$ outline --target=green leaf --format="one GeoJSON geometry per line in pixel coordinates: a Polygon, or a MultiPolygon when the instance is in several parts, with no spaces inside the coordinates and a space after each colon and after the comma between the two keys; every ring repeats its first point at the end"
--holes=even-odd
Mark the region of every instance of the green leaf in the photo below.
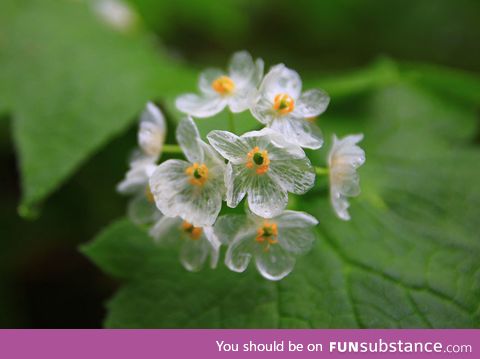
{"type": "Polygon", "coordinates": [[[273,327],[294,326],[303,327],[311,325],[320,326],[348,326],[354,324],[349,304],[343,292],[337,290],[337,280],[341,282],[342,278],[333,270],[329,271],[334,275],[328,280],[318,281],[314,274],[336,268],[341,270],[341,264],[335,256],[329,255],[330,249],[321,250],[305,258],[315,268],[311,272],[311,277],[293,273],[290,280],[278,284],[264,280],[252,269],[241,275],[230,272],[222,266],[215,271],[209,270],[198,273],[188,273],[179,265],[176,253],[156,247],[146,232],[123,219],[109,227],[91,244],[83,248],[84,252],[107,273],[128,282],[108,305],[110,313],[106,323],[106,327],[203,327],[207,328],[234,327],[273,327]],[[301,294],[307,295],[312,301],[311,306],[305,306],[301,294]],[[335,310],[342,310],[346,314],[337,316],[335,310]],[[331,301],[335,303],[334,307],[327,305],[331,301]]]}
{"type": "Polygon", "coordinates": [[[23,191],[21,213],[25,215],[31,214],[34,207],[66,180],[92,153],[132,122],[148,100],[185,90],[184,86],[190,86],[193,78],[190,73],[175,65],[163,54],[155,50],[150,41],[140,30],[125,34],[117,33],[99,20],[85,3],[69,1],[38,1],[30,0],[21,3],[6,1],[0,5],[1,20],[5,20],[0,26],[1,39],[0,46],[0,98],[6,98],[4,106],[11,111],[13,120],[13,133],[19,157],[23,191]]]}
{"type": "Polygon", "coordinates": [[[480,78],[478,74],[465,72],[460,70],[444,68],[437,66],[413,64],[406,64],[402,66],[402,71],[414,81],[430,89],[446,95],[450,97],[468,101],[476,105],[480,105],[480,78]]]}
{"type": "MultiPolygon", "coordinates": [[[[270,282],[260,277],[251,265],[245,274],[230,273],[221,262],[217,271],[205,270],[199,273],[188,273],[180,265],[175,250],[166,250],[156,247],[145,231],[124,220],[111,225],[82,250],[99,266],[110,275],[121,279],[124,284],[108,305],[107,327],[130,327],[279,328],[348,328],[352,327],[385,328],[464,328],[480,326],[480,244],[478,234],[478,219],[480,215],[480,189],[478,185],[480,151],[471,145],[472,133],[476,119],[472,111],[424,90],[411,82],[402,80],[396,85],[375,91],[368,97],[360,97],[361,105],[340,107],[320,120],[324,132],[342,135],[354,131],[364,131],[367,162],[361,169],[362,195],[351,201],[352,222],[343,222],[335,217],[330,207],[325,184],[322,180],[310,194],[294,201],[299,208],[313,214],[319,219],[317,244],[309,254],[298,259],[294,272],[279,282],[270,282]]],[[[327,154],[323,151],[310,152],[316,162],[327,154]]]]}

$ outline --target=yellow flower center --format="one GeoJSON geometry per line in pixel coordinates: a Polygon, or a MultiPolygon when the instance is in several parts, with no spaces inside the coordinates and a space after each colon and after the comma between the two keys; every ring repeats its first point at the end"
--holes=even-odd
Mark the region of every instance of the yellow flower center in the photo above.
{"type": "Polygon", "coordinates": [[[199,165],[198,163],[194,163],[194,164],[186,169],[185,172],[190,178],[189,180],[190,184],[198,186],[202,186],[207,181],[208,177],[208,169],[206,165],[204,164],[199,165]]]}
{"type": "Polygon", "coordinates": [[[222,95],[228,95],[232,93],[235,87],[235,85],[233,81],[230,77],[226,76],[220,76],[219,78],[215,79],[212,83],[212,88],[218,93],[222,95]]]}
{"type": "Polygon", "coordinates": [[[255,239],[258,243],[264,245],[264,250],[265,252],[269,251],[270,245],[278,243],[278,229],[276,223],[269,223],[268,221],[264,221],[263,225],[257,229],[257,235],[255,239]]]}
{"type": "Polygon", "coordinates": [[[145,189],[145,196],[148,202],[150,203],[154,203],[154,197],[152,193],[149,185],[147,184],[146,188],[145,189]]]}
{"type": "Polygon", "coordinates": [[[295,106],[293,98],[287,94],[277,94],[274,99],[273,109],[283,115],[292,112],[295,106]]]}
{"type": "Polygon", "coordinates": [[[260,151],[259,146],[255,146],[247,155],[247,160],[246,167],[250,169],[255,169],[257,174],[261,175],[267,172],[269,168],[270,161],[268,156],[268,152],[266,150],[260,151]]]}
{"type": "Polygon", "coordinates": [[[202,234],[202,228],[193,226],[192,224],[186,221],[183,221],[181,228],[188,237],[192,240],[198,240],[202,234]]]}

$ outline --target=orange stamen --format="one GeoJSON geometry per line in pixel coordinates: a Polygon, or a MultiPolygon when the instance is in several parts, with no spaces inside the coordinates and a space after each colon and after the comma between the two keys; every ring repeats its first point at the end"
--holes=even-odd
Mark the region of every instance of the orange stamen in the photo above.
{"type": "Polygon", "coordinates": [[[257,235],[255,239],[258,243],[264,245],[264,252],[268,252],[271,245],[278,243],[278,229],[277,224],[264,221],[263,225],[257,229],[257,235]]]}
{"type": "Polygon", "coordinates": [[[212,84],[212,88],[218,93],[222,95],[228,95],[232,93],[235,87],[235,85],[233,81],[230,77],[226,76],[220,76],[220,77],[213,81],[212,84]]]}
{"type": "Polygon", "coordinates": [[[295,106],[293,98],[287,94],[277,94],[274,99],[273,109],[279,112],[279,113],[283,115],[292,112],[295,106]]]}
{"type": "Polygon", "coordinates": [[[183,221],[181,228],[188,236],[190,239],[194,240],[198,240],[200,237],[202,233],[202,228],[193,226],[193,225],[186,221],[183,221]]]}
{"type": "Polygon", "coordinates": [[[265,150],[261,151],[257,145],[247,154],[247,160],[246,167],[250,169],[255,169],[255,172],[260,175],[264,174],[268,171],[270,162],[267,151],[265,150]]]}
{"type": "Polygon", "coordinates": [[[198,163],[194,163],[194,164],[186,169],[185,172],[190,178],[189,180],[190,184],[198,186],[202,186],[207,181],[208,177],[208,169],[206,165],[204,164],[199,165],[198,163]]]}
{"type": "Polygon", "coordinates": [[[150,203],[154,203],[154,197],[152,193],[149,185],[147,184],[146,188],[145,189],[145,196],[148,202],[150,203]]]}

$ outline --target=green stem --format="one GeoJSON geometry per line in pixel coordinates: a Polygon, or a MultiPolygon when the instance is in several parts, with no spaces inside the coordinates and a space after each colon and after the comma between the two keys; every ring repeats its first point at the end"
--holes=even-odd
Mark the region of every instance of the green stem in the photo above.
{"type": "Polygon", "coordinates": [[[180,146],[175,144],[164,144],[163,146],[163,150],[161,150],[165,153],[174,154],[182,154],[183,152],[180,146]]]}
{"type": "Polygon", "coordinates": [[[232,111],[229,110],[228,113],[229,124],[229,128],[230,132],[234,133],[236,132],[235,125],[234,115],[232,111]]]}
{"type": "Polygon", "coordinates": [[[316,174],[320,176],[323,175],[328,175],[329,171],[328,167],[323,167],[315,166],[315,170],[316,174]]]}

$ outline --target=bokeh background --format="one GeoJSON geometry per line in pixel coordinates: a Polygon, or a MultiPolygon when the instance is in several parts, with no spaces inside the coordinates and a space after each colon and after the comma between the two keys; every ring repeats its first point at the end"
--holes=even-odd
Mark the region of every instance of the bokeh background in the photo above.
{"type": "MultiPolygon", "coordinates": [[[[126,2],[135,13],[132,28],[113,27],[94,11],[93,1],[62,1],[57,14],[54,6],[45,2],[49,15],[39,14],[39,19],[51,19],[51,23],[36,23],[39,28],[51,26],[61,16],[63,22],[83,22],[77,18],[65,18],[65,7],[76,6],[84,13],[91,11],[101,27],[106,27],[117,36],[148,39],[149,46],[167,53],[172,62],[195,70],[212,65],[223,66],[232,52],[244,48],[270,63],[283,62],[300,72],[303,78],[346,73],[356,69],[366,68],[379,61],[394,61],[404,64],[426,64],[462,70],[466,76],[478,74],[480,70],[480,2],[476,0],[437,0],[367,1],[263,0],[250,1],[244,0],[131,0],[126,2]]],[[[136,123],[134,117],[109,140],[102,144],[50,196],[30,211],[19,209],[22,195],[17,145],[14,139],[14,116],[7,106],[0,107],[0,327],[67,328],[100,327],[105,316],[104,302],[117,290],[118,282],[103,273],[78,251],[78,246],[92,239],[101,228],[111,221],[124,215],[127,200],[116,193],[114,187],[126,171],[126,157],[136,141],[136,123]]],[[[11,34],[10,29],[28,28],[31,24],[17,24],[13,27],[0,25],[0,61],[28,63],[24,53],[13,54],[5,50],[9,38],[27,36],[28,32],[11,34]]],[[[42,7],[36,1],[0,2],[0,13],[22,17],[22,11],[42,7]]],[[[16,80],[25,83],[35,80],[37,73],[28,71],[16,80]]],[[[69,45],[73,54],[84,45],[73,40],[69,45]]],[[[51,58],[56,67],[69,66],[68,61],[51,58]]],[[[0,86],[5,92],[15,97],[15,92],[0,86]]],[[[1,79],[12,75],[11,66],[1,79]]],[[[37,91],[28,96],[42,96],[37,91]]],[[[68,94],[62,94],[64,101],[68,101],[68,94]]],[[[34,12],[29,19],[35,21],[36,16],[34,12]]],[[[63,36],[61,26],[57,36],[63,36]]],[[[480,142],[477,128],[476,143],[480,142]]]]}

